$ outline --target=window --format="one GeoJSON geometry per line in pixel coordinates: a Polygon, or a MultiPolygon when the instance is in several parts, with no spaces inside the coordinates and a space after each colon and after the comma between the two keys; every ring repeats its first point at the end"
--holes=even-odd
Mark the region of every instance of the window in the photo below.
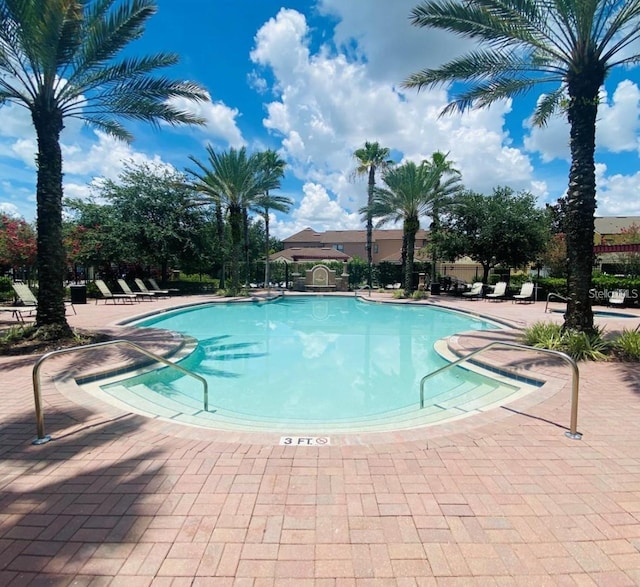
{"type": "Polygon", "coordinates": [[[344,251],[344,245],[342,244],[335,244],[333,248],[339,251],[344,251]]]}
{"type": "Polygon", "coordinates": [[[373,253],[376,254],[379,252],[378,245],[379,244],[373,244],[373,253]]]}

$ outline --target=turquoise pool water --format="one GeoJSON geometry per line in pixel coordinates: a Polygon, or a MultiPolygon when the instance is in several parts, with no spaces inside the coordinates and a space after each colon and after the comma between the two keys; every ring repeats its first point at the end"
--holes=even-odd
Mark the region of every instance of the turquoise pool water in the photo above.
{"type": "MultiPolygon", "coordinates": [[[[189,335],[198,340],[197,350],[179,364],[207,378],[209,385],[210,408],[254,418],[306,421],[333,421],[378,415],[418,404],[420,379],[445,363],[434,351],[434,341],[458,332],[497,328],[495,324],[469,315],[425,306],[371,303],[348,297],[287,297],[264,303],[217,303],[163,314],[134,323],[139,326],[163,328],[189,335]]],[[[145,386],[157,393],[171,397],[188,396],[198,402],[202,397],[202,387],[192,378],[184,377],[174,369],[162,369],[124,381],[127,388],[145,386]]],[[[438,390],[454,386],[474,375],[462,369],[447,371],[447,382],[438,377],[438,390]]]]}

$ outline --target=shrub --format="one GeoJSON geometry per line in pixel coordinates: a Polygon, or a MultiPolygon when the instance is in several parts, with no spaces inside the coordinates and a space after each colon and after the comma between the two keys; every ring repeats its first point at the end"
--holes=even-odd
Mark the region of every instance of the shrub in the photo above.
{"type": "Polygon", "coordinates": [[[611,346],[609,342],[604,339],[602,330],[598,329],[591,335],[578,331],[563,331],[561,324],[539,322],[526,329],[523,336],[525,345],[564,352],[576,361],[589,360],[603,360],[607,358],[611,346]]]}
{"type": "Polygon", "coordinates": [[[597,330],[591,335],[581,331],[568,331],[564,332],[562,337],[564,348],[564,352],[577,361],[588,360],[607,360],[610,347],[610,343],[603,338],[601,330],[597,330]]]}
{"type": "Polygon", "coordinates": [[[629,330],[625,329],[613,342],[613,350],[615,355],[622,360],[635,361],[640,361],[640,332],[633,330],[629,330]]]}
{"type": "Polygon", "coordinates": [[[523,337],[525,345],[544,348],[555,348],[555,346],[548,346],[552,344],[556,345],[555,341],[560,339],[562,334],[561,329],[561,325],[548,322],[538,322],[525,329],[523,337]]]}

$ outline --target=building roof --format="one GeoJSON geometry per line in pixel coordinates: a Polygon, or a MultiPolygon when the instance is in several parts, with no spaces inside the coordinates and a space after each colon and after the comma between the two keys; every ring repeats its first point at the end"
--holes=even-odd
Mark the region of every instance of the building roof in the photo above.
{"type": "Polygon", "coordinates": [[[612,216],[610,217],[597,217],[594,219],[595,227],[595,231],[601,235],[608,234],[620,234],[622,230],[628,228],[633,224],[640,227],[640,216],[612,216]]]}
{"type": "MultiPolygon", "coordinates": [[[[299,242],[304,243],[317,242],[318,244],[331,243],[366,243],[366,230],[332,230],[320,232],[308,227],[301,231],[281,241],[288,244],[299,242]]],[[[373,241],[392,240],[401,240],[403,237],[403,229],[390,229],[388,230],[373,230],[373,241]]],[[[419,229],[415,238],[419,240],[426,239],[429,233],[425,230],[419,229]]]]}
{"type": "Polygon", "coordinates": [[[326,247],[325,248],[315,247],[292,247],[270,255],[269,259],[272,261],[287,261],[291,262],[302,261],[348,261],[352,258],[344,253],[335,249],[326,247]]]}

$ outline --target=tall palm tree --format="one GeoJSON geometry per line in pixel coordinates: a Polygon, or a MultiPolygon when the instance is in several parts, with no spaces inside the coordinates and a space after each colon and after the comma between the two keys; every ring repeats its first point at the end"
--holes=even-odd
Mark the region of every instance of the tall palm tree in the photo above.
{"type": "Polygon", "coordinates": [[[415,242],[416,234],[420,227],[420,218],[432,212],[439,176],[438,172],[434,170],[424,163],[419,165],[410,161],[396,167],[388,168],[383,174],[382,178],[387,188],[374,188],[372,204],[359,210],[363,214],[370,214],[372,218],[378,218],[377,226],[382,226],[390,222],[403,222],[403,244],[406,248],[406,259],[404,265],[404,284],[405,295],[410,295],[413,291],[413,273],[415,242]]]}
{"type": "Polygon", "coordinates": [[[205,164],[192,156],[188,157],[197,166],[197,170],[186,169],[188,173],[194,177],[193,187],[198,192],[215,203],[220,203],[228,216],[231,235],[231,295],[238,294],[240,282],[240,262],[242,250],[244,210],[252,208],[257,198],[266,192],[279,186],[279,180],[274,175],[263,173],[261,154],[257,153],[248,156],[245,146],[238,150],[232,148],[225,152],[216,153],[210,145],[207,147],[208,159],[205,164]]]}
{"type": "Polygon", "coordinates": [[[596,205],[595,165],[595,125],[599,101],[598,93],[608,74],[614,67],[638,64],[637,43],[640,39],[640,0],[471,0],[461,3],[448,0],[427,0],[412,10],[411,17],[413,25],[446,30],[481,42],[480,47],[439,67],[415,73],[404,82],[405,87],[426,88],[463,81],[463,87],[444,111],[464,111],[472,107],[485,107],[499,100],[520,95],[539,84],[552,84],[552,90],[538,102],[534,116],[534,123],[544,125],[552,114],[560,109],[565,112],[570,126],[571,162],[565,222],[568,260],[568,301],[564,328],[593,332],[593,315],[589,293],[593,261],[594,216],[596,205]]]}
{"type": "Polygon", "coordinates": [[[170,80],[164,77],[151,77],[154,71],[177,63],[177,55],[163,53],[137,58],[130,56],[113,61],[128,44],[143,35],[145,22],[157,11],[152,0],[127,0],[114,6],[116,0],[0,0],[0,104],[11,103],[24,107],[30,112],[37,139],[37,263],[39,282],[36,325],[42,334],[53,337],[69,335],[70,329],[65,317],[63,283],[65,271],[62,231],[62,159],[60,135],[67,118],[79,119],[119,139],[131,140],[132,136],[122,126],[120,119],[144,120],[156,124],[160,121],[171,123],[203,123],[201,119],[171,105],[170,98],[181,97],[196,100],[208,100],[205,90],[193,83],[170,80]]]}
{"type": "MultiPolygon", "coordinates": [[[[355,173],[356,176],[368,175],[368,194],[367,205],[364,209],[368,210],[372,203],[375,186],[375,177],[377,169],[383,171],[395,163],[389,158],[390,148],[381,147],[378,142],[365,142],[364,147],[356,150],[354,156],[358,163],[355,173]]],[[[371,215],[366,211],[366,245],[368,269],[367,283],[370,288],[372,285],[372,241],[373,223],[371,215]]]]}
{"type": "MultiPolygon", "coordinates": [[[[293,204],[293,200],[285,196],[271,195],[267,189],[262,195],[257,198],[254,208],[262,217],[265,223],[265,266],[264,281],[267,286],[270,279],[269,273],[270,235],[270,224],[269,211],[272,210],[287,213],[293,204]]],[[[284,171],[286,163],[274,150],[269,149],[261,153],[261,165],[264,173],[275,176],[279,181],[284,175],[284,171]]]]}
{"type": "Polygon", "coordinates": [[[431,237],[431,281],[435,283],[436,277],[436,267],[438,259],[438,254],[436,242],[438,234],[440,230],[440,212],[452,201],[452,197],[462,189],[461,176],[460,172],[454,167],[452,162],[447,159],[449,153],[445,154],[439,151],[432,153],[431,159],[423,162],[438,174],[438,180],[434,189],[435,191],[431,215],[432,223],[430,229],[431,237]]]}

